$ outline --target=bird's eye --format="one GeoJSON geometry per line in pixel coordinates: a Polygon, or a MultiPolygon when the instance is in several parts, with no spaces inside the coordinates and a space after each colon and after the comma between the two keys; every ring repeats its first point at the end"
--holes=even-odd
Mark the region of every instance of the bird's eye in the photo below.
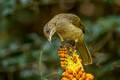
{"type": "Polygon", "coordinates": [[[45,31],[48,33],[49,33],[49,30],[45,31]]]}

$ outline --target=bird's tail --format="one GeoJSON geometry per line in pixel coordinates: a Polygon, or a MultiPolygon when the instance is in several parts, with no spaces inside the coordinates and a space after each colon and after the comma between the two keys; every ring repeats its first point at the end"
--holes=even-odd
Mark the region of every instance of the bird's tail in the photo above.
{"type": "Polygon", "coordinates": [[[85,65],[90,64],[92,64],[92,60],[91,55],[84,41],[85,40],[78,40],[78,43],[77,41],[76,45],[81,57],[82,57],[83,61],[83,62],[85,65]]]}

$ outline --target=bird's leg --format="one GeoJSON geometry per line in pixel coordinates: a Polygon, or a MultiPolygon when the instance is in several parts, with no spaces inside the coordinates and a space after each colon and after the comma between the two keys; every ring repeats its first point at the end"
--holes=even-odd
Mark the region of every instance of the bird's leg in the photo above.
{"type": "Polygon", "coordinates": [[[57,33],[60,38],[60,39],[63,43],[64,40],[62,36],[58,33],[57,33]]]}
{"type": "Polygon", "coordinates": [[[63,41],[66,43],[68,47],[68,52],[70,56],[73,56],[73,52],[76,47],[75,46],[75,41],[73,40],[65,40],[67,41],[63,41]]]}
{"type": "Polygon", "coordinates": [[[69,55],[72,56],[73,56],[73,52],[76,48],[75,41],[73,40],[68,40],[68,43],[71,45],[72,49],[72,50],[69,55]]]}
{"type": "Polygon", "coordinates": [[[66,40],[62,42],[60,46],[62,49],[62,47],[66,47],[67,49],[67,51],[68,55],[73,56],[73,51],[76,49],[75,42],[74,40],[66,40]]]}
{"type": "Polygon", "coordinates": [[[73,40],[66,40],[67,44],[68,42],[73,48],[75,45],[75,41],[73,40]]]}

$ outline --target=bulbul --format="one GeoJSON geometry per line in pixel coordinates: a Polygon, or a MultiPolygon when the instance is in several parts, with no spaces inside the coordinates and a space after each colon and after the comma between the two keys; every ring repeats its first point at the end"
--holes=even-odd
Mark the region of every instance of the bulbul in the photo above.
{"type": "Polygon", "coordinates": [[[79,51],[81,58],[82,56],[83,62],[85,65],[90,64],[92,64],[92,60],[91,55],[87,47],[86,46],[84,39],[85,27],[83,23],[78,16],[74,15],[75,14],[66,13],[62,13],[60,14],[59,14],[52,18],[44,27],[44,33],[45,35],[48,39],[48,41],[51,41],[52,36],[56,33],[57,33],[61,40],[61,41],[68,40],[73,40],[75,41],[75,45],[76,45],[78,51],[79,51]]]}

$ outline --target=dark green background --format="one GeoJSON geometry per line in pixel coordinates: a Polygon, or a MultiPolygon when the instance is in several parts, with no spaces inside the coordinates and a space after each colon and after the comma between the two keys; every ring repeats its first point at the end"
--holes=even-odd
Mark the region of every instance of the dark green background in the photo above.
{"type": "Polygon", "coordinates": [[[120,0],[0,0],[0,80],[58,80],[61,76],[62,71],[64,71],[60,68],[59,59],[57,52],[58,46],[60,45],[60,41],[58,37],[54,37],[52,40],[52,43],[48,43],[47,39],[44,37],[43,32],[43,28],[45,24],[48,21],[55,15],[61,13],[73,13],[79,16],[81,19],[85,24],[86,28],[85,41],[86,41],[93,58],[93,64],[88,66],[85,66],[85,71],[89,73],[91,73],[95,76],[95,80],[120,80],[120,0]]]}

